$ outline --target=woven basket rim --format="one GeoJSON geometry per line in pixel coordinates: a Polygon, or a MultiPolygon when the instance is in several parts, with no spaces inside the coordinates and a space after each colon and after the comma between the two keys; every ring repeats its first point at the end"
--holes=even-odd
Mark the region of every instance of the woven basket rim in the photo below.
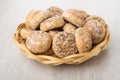
{"type": "Polygon", "coordinates": [[[64,64],[79,64],[93,57],[93,56],[97,56],[100,52],[107,48],[110,41],[110,32],[108,26],[106,26],[106,35],[103,41],[94,47],[91,51],[79,54],[75,54],[67,56],[68,57],[60,58],[52,56],[44,55],[37,55],[33,54],[29,51],[25,45],[25,43],[21,38],[20,34],[19,33],[21,29],[26,27],[25,23],[21,23],[17,28],[15,33],[14,36],[14,41],[19,48],[20,48],[21,52],[29,58],[33,59],[45,64],[57,65],[64,64]]]}

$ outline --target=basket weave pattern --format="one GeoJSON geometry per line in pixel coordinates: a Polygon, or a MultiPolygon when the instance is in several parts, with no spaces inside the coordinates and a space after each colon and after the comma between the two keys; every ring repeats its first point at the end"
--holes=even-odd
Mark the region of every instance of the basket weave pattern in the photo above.
{"type": "Polygon", "coordinates": [[[36,55],[30,52],[27,48],[25,44],[25,39],[24,41],[20,35],[20,31],[21,29],[26,27],[25,23],[23,23],[19,25],[14,35],[14,40],[17,45],[20,49],[24,55],[25,55],[29,58],[34,59],[42,63],[47,64],[55,65],[66,64],[79,64],[93,57],[93,56],[97,56],[100,52],[107,48],[110,40],[110,33],[108,27],[106,27],[106,31],[107,29],[106,34],[104,40],[93,48],[91,51],[79,54],[75,54],[62,58],[63,59],[54,56],[40,55],[36,55]]]}

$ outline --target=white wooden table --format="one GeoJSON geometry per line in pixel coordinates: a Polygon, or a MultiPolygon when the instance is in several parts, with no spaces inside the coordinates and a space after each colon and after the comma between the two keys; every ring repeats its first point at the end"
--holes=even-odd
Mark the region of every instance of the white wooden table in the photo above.
{"type": "Polygon", "coordinates": [[[120,5],[120,0],[0,0],[0,80],[120,80],[120,5]],[[65,65],[57,66],[45,65],[33,60],[27,58],[22,54],[14,43],[13,40],[13,35],[17,27],[20,23],[25,21],[25,17],[28,12],[33,9],[42,9],[42,10],[47,8],[51,6],[56,6],[60,7],[64,9],[73,8],[81,9],[86,11],[90,14],[98,15],[104,18],[108,25],[109,25],[111,33],[111,42],[107,50],[103,51],[100,55],[89,60],[79,65],[65,65]]]}

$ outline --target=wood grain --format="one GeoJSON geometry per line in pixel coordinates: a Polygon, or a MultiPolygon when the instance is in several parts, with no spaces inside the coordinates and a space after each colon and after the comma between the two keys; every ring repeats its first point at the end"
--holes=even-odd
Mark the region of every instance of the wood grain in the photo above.
{"type": "Polygon", "coordinates": [[[92,0],[88,2],[88,0],[72,0],[68,2],[69,1],[61,0],[0,0],[0,50],[0,80],[120,80],[120,43],[119,45],[120,37],[120,14],[120,1],[118,0],[96,0],[92,0]],[[111,42],[107,50],[103,51],[100,55],[89,60],[79,65],[66,65],[56,66],[45,65],[31,59],[26,58],[20,51],[16,46],[13,41],[13,35],[17,27],[20,23],[25,21],[25,17],[28,12],[33,9],[41,9],[43,10],[53,5],[56,6],[60,7],[64,9],[72,8],[76,8],[84,10],[86,10],[88,13],[98,15],[104,18],[107,23],[109,25],[111,33],[111,42]]]}

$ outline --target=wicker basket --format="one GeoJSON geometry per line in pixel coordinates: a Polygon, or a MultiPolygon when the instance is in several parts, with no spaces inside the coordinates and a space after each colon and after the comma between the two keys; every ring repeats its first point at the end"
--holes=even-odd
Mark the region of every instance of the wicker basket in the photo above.
{"type": "Polygon", "coordinates": [[[100,52],[107,48],[110,40],[110,33],[108,27],[106,27],[107,33],[106,31],[106,35],[104,39],[101,43],[96,46],[89,52],[84,53],[80,54],[76,54],[72,55],[62,58],[63,59],[54,56],[40,55],[36,55],[30,52],[27,48],[25,44],[25,40],[22,39],[19,32],[20,32],[21,29],[26,27],[25,23],[23,23],[19,25],[14,35],[14,40],[17,45],[20,49],[24,55],[25,55],[29,58],[34,59],[42,63],[47,64],[55,65],[66,64],[79,64],[93,57],[93,56],[97,56],[100,52]]]}

